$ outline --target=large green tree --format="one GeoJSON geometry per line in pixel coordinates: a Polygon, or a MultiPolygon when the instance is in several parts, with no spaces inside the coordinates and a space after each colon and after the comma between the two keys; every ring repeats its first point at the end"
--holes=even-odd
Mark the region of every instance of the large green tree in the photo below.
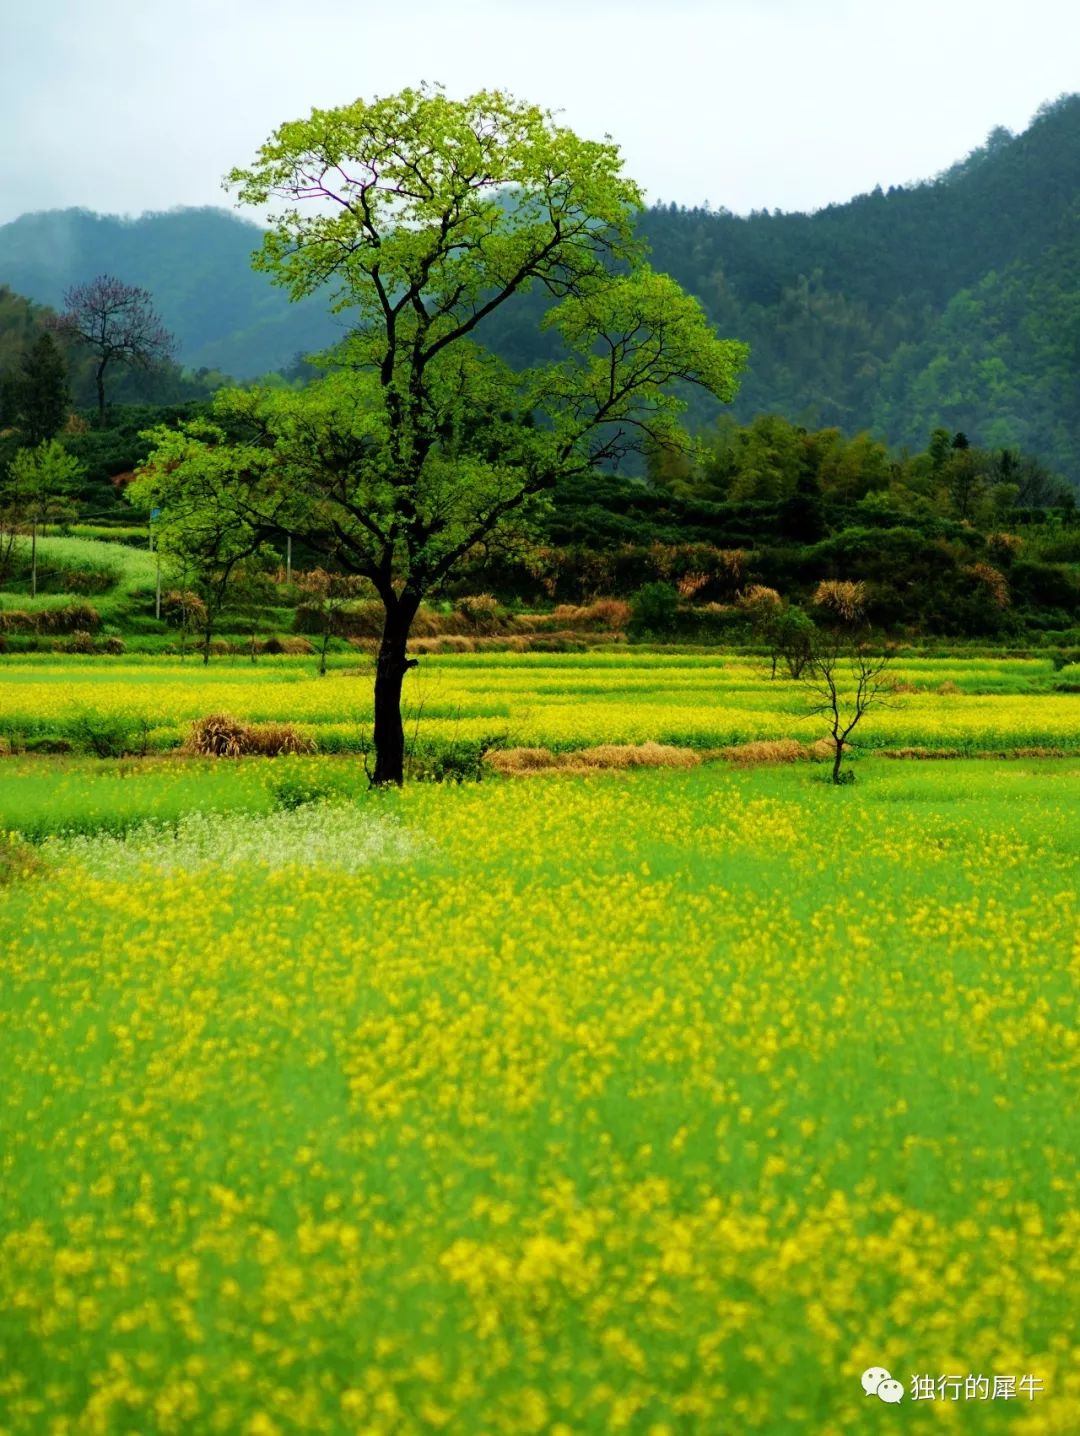
{"type": "Polygon", "coordinates": [[[466,555],[534,507],[558,480],[581,478],[650,443],[676,442],[683,403],[670,386],[693,384],[724,400],[733,399],[746,348],[715,336],[696,300],[647,265],[632,223],[642,201],[613,143],[584,141],[543,110],[494,91],[457,101],[426,87],[284,123],[260,150],[253,165],[228,177],[245,204],[279,207],[255,263],[299,301],[326,284],[348,328],[333,372],[301,392],[225,391],[214,402],[213,429],[160,434],[136,496],[152,501],[187,484],[205,489],[211,471],[218,499],[250,531],[291,531],[334,566],[370,579],[385,606],[385,622],[376,665],[374,707],[375,781],[401,783],[404,748],[400,703],[411,624],[424,595],[445,581],[466,555]],[[539,287],[551,298],[542,323],[558,340],[558,358],[514,371],[488,348],[485,322],[539,287]]]}

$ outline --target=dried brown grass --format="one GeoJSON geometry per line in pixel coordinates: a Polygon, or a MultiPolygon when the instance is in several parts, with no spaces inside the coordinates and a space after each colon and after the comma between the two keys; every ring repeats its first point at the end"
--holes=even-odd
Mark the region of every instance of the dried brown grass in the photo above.
{"type": "Polygon", "coordinates": [[[722,759],[740,766],[746,766],[773,763],[789,763],[811,758],[831,755],[831,747],[826,739],[812,745],[805,745],[794,738],[773,740],[759,740],[708,750],[708,757],[722,759]],[[825,743],[829,751],[820,751],[820,743],[825,743]]]}
{"type": "Polygon", "coordinates": [[[247,724],[227,714],[214,714],[194,721],[182,751],[190,755],[221,757],[259,756],[272,757],[288,754],[309,754],[316,751],[315,741],[303,735],[290,723],[247,724]]]}
{"type": "Polygon", "coordinates": [[[697,750],[649,741],[634,745],[604,744],[560,755],[560,766],[606,769],[644,767],[690,768],[699,765],[702,757],[697,750]]]}
{"type": "Polygon", "coordinates": [[[696,750],[651,742],[641,744],[621,745],[607,744],[556,754],[545,748],[512,748],[487,754],[486,762],[496,771],[509,776],[529,775],[543,772],[586,773],[647,767],[658,767],[683,769],[697,766],[703,759],[696,750]]]}
{"type": "Polygon", "coordinates": [[[959,758],[965,756],[961,750],[953,749],[934,749],[918,746],[907,746],[899,748],[879,750],[879,755],[886,758],[913,760],[918,761],[959,758]]]}
{"type": "Polygon", "coordinates": [[[556,765],[555,755],[548,749],[541,747],[533,748],[521,747],[490,752],[486,756],[486,763],[496,771],[505,774],[514,774],[552,770],[556,765]]]}

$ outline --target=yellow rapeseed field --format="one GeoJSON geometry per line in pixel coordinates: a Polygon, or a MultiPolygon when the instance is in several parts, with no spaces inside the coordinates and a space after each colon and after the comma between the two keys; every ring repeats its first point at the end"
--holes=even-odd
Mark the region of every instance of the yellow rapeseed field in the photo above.
{"type": "MultiPolygon", "coordinates": [[[[54,836],[40,847],[42,868],[4,890],[0,921],[0,1430],[8,1436],[144,1433],[600,1436],[735,1433],[805,1436],[904,1428],[1065,1436],[1080,1430],[1078,1143],[1077,900],[1080,763],[867,764],[855,787],[833,790],[813,766],[567,775],[271,807],[286,773],[316,789],[335,760],[300,758],[190,766],[193,816],[127,838],[54,836]],[[921,1374],[1039,1382],[1007,1399],[915,1399],[921,1374]],[[864,1395],[859,1374],[882,1365],[905,1383],[900,1411],[864,1395]]],[[[116,766],[87,781],[126,792],[164,781],[161,763],[147,776],[116,766]]],[[[289,684],[288,699],[326,703],[331,686],[289,684]]],[[[172,712],[187,690],[179,682],[160,689],[172,712]]]]}
{"type": "MultiPolygon", "coordinates": [[[[410,742],[443,744],[494,737],[513,746],[579,747],[599,742],[628,743],[658,741],[679,746],[715,747],[761,740],[813,740],[821,735],[821,720],[809,718],[806,692],[790,682],[769,680],[767,665],[746,657],[613,652],[592,654],[490,654],[429,657],[405,681],[404,707],[410,742]]],[[[280,659],[254,665],[220,660],[206,668],[192,659],[113,663],[99,659],[8,662],[0,692],[0,740],[68,733],[85,715],[146,725],[151,747],[177,746],[194,718],[223,712],[251,722],[293,721],[325,751],[354,750],[370,727],[372,673],[362,663],[318,678],[313,660],[280,659]]],[[[1055,676],[1050,660],[901,660],[891,674],[900,691],[894,704],[879,708],[858,736],[874,747],[933,746],[973,751],[1036,747],[1080,748],[1080,694],[1053,692],[1055,676]]]]}

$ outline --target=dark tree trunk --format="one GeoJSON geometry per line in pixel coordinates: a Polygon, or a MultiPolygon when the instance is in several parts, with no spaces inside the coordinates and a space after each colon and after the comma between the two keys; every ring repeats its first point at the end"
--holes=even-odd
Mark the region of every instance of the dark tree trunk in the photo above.
{"type": "Polygon", "coordinates": [[[98,405],[98,416],[99,428],[104,428],[105,424],[106,403],[105,398],[104,375],[107,361],[103,360],[99,365],[95,374],[98,405]]]}
{"type": "Polygon", "coordinates": [[[834,740],[835,746],[835,752],[832,776],[832,783],[839,785],[844,744],[842,740],[834,740]]]}
{"type": "Polygon", "coordinates": [[[402,784],[404,777],[404,733],[401,712],[401,693],[404,675],[417,661],[406,658],[406,647],[412,620],[417,606],[415,602],[395,599],[387,606],[382,637],[377,659],[374,692],[374,731],[375,765],[372,781],[375,785],[402,784]]]}

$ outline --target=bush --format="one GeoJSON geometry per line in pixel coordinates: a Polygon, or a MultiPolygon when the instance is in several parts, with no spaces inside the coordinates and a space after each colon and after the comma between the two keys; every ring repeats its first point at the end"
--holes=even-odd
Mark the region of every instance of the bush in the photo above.
{"type": "Polygon", "coordinates": [[[597,599],[591,605],[557,605],[548,619],[547,615],[542,616],[540,621],[551,624],[558,629],[568,628],[589,631],[621,631],[626,629],[632,618],[631,606],[623,600],[613,598],[597,599]]]}
{"type": "Polygon", "coordinates": [[[488,755],[505,747],[507,736],[501,733],[455,742],[444,747],[431,749],[413,756],[408,761],[408,775],[412,780],[444,783],[480,782],[483,778],[488,755]]]}
{"type": "Polygon", "coordinates": [[[335,790],[311,776],[294,773],[289,773],[271,784],[271,790],[277,808],[286,811],[293,811],[303,805],[323,801],[335,795],[335,790]]]}
{"type": "Polygon", "coordinates": [[[643,585],[633,596],[630,605],[631,609],[630,632],[635,636],[668,636],[674,633],[678,627],[679,596],[674,584],[666,582],[654,582],[643,585]]]}
{"type": "Polygon", "coordinates": [[[75,603],[61,608],[42,610],[38,615],[38,633],[74,633],[79,632],[96,633],[101,625],[101,616],[92,605],[75,603]]]}
{"type": "Polygon", "coordinates": [[[0,610],[0,633],[31,633],[47,635],[73,634],[77,632],[94,633],[101,627],[100,614],[90,604],[70,604],[63,607],[31,611],[12,609],[0,610]]]}
{"type": "Polygon", "coordinates": [[[93,635],[86,630],[74,630],[65,644],[66,651],[77,654],[92,654],[95,650],[93,635]]]}
{"type": "Polygon", "coordinates": [[[1080,585],[1067,570],[1047,563],[1018,561],[1013,564],[1010,576],[1013,590],[1017,600],[1037,608],[1058,609],[1071,615],[1080,612],[1080,585]]]}
{"type": "Polygon", "coordinates": [[[206,616],[206,608],[201,598],[192,590],[169,590],[162,597],[162,617],[169,626],[180,627],[186,626],[190,629],[197,628],[205,624],[206,616]]]}
{"type": "Polygon", "coordinates": [[[64,591],[85,595],[100,594],[106,592],[118,583],[122,575],[118,569],[101,565],[73,568],[61,567],[54,572],[46,570],[40,587],[61,587],[64,591]]]}
{"type": "Polygon", "coordinates": [[[66,736],[78,750],[100,758],[115,758],[133,754],[145,755],[149,745],[150,724],[146,719],[134,720],[119,714],[104,713],[91,709],[78,714],[65,725],[66,736]]]}
{"type": "Polygon", "coordinates": [[[17,879],[28,877],[41,871],[44,865],[43,860],[36,849],[13,832],[0,833],[0,887],[17,879]]]}
{"type": "Polygon", "coordinates": [[[863,616],[866,600],[865,585],[861,582],[834,580],[823,580],[818,584],[813,597],[813,603],[827,613],[831,619],[847,623],[857,622],[863,616]]]}
{"type": "Polygon", "coordinates": [[[469,626],[479,633],[493,633],[499,628],[499,606],[496,599],[489,592],[472,595],[464,595],[457,598],[454,605],[455,611],[469,626]]]}

